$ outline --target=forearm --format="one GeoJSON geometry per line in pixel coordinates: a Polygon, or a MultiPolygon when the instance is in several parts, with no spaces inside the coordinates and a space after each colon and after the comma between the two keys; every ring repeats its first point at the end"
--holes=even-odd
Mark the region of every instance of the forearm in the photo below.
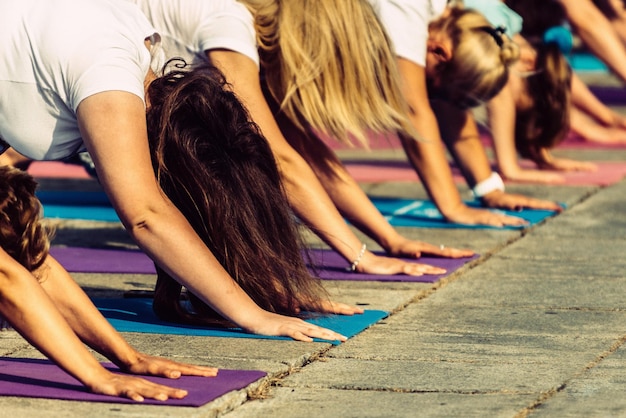
{"type": "MultiPolygon", "coordinates": [[[[198,236],[184,217],[172,203],[162,196],[158,206],[133,218],[123,220],[130,234],[138,244],[154,261],[177,281],[224,317],[248,330],[263,311],[242,289],[232,278],[198,236]]],[[[259,274],[268,274],[260,270],[259,274]]],[[[154,195],[152,201],[158,197],[154,195]]]]}
{"type": "Polygon", "coordinates": [[[515,179],[521,170],[518,161],[518,156],[515,144],[515,104],[513,94],[508,84],[501,92],[490,101],[487,105],[489,124],[493,140],[496,159],[500,172],[507,178],[515,179]]]}
{"type": "Polygon", "coordinates": [[[572,24],[576,32],[587,46],[615,72],[622,80],[626,80],[626,49],[616,34],[611,28],[610,22],[597,8],[590,0],[559,0],[565,9],[569,20],[572,24]]]}
{"type": "Polygon", "coordinates": [[[441,136],[448,147],[453,157],[459,166],[470,188],[490,177],[492,173],[491,167],[484,147],[481,142],[478,130],[473,115],[468,111],[459,109],[450,104],[441,102],[433,103],[433,110],[441,128],[441,136]]]}
{"type": "Polygon", "coordinates": [[[572,86],[571,91],[572,105],[584,112],[606,126],[610,126],[615,122],[613,111],[605,105],[592,93],[584,82],[575,74],[572,75],[572,86]]]}
{"type": "Polygon", "coordinates": [[[67,323],[34,277],[7,254],[4,250],[0,249],[0,314],[27,340],[35,347],[82,383],[90,387],[106,372],[84,346],[67,323]]]}
{"type": "MultiPolygon", "coordinates": [[[[401,237],[393,227],[384,218],[358,184],[347,171],[335,153],[312,132],[303,133],[286,120],[280,117],[279,122],[290,142],[309,165],[324,189],[324,195],[328,196],[340,214],[347,219],[358,229],[373,239],[386,250],[390,249],[401,237]]],[[[341,232],[343,236],[334,235],[341,240],[352,237],[356,238],[342,219],[344,226],[335,233],[341,232]],[[347,227],[348,231],[343,230],[347,227]]],[[[359,251],[361,246],[360,240],[356,251],[359,251]]],[[[327,222],[322,217],[319,222],[327,222]]],[[[310,210],[303,206],[304,210],[310,210]]],[[[333,223],[337,223],[336,219],[333,223]]],[[[328,228],[328,224],[324,227],[328,228]]]]}
{"type": "Polygon", "coordinates": [[[137,361],[137,353],[110,324],[101,314],[78,284],[73,280],[67,272],[53,257],[49,256],[46,261],[42,270],[45,275],[41,280],[41,286],[77,336],[86,344],[115,363],[122,368],[127,367],[137,361]]]}
{"type": "MultiPolygon", "coordinates": [[[[464,206],[459,192],[455,184],[445,149],[441,141],[430,136],[425,136],[426,140],[422,142],[415,141],[414,139],[401,136],[401,140],[409,161],[418,174],[426,191],[432,200],[444,217],[449,218],[459,207],[464,206]]],[[[422,130],[419,132],[426,132],[422,130]]]]}

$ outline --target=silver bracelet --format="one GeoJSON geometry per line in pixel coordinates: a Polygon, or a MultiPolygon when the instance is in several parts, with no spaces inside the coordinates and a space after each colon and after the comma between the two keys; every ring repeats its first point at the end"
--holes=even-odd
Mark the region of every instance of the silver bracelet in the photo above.
{"type": "Polygon", "coordinates": [[[365,253],[366,249],[366,245],[365,242],[362,246],[360,251],[356,259],[352,262],[351,266],[347,268],[347,271],[354,272],[356,271],[356,269],[365,253]]]}
{"type": "Polygon", "coordinates": [[[472,190],[473,195],[477,198],[481,198],[490,193],[496,190],[504,191],[505,189],[504,183],[502,179],[498,173],[492,171],[492,174],[486,179],[475,185],[472,190]]]}

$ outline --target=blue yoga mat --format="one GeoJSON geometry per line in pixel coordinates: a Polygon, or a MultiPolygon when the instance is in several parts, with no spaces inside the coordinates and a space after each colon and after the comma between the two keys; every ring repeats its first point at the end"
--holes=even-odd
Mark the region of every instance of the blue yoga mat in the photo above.
{"type": "MultiPolygon", "coordinates": [[[[188,325],[175,324],[158,319],[152,309],[152,299],[144,298],[115,299],[110,298],[100,298],[92,300],[103,315],[113,326],[118,332],[129,332],[199,336],[245,338],[292,340],[288,337],[279,337],[265,336],[249,333],[239,328],[211,328],[188,325]]],[[[350,338],[356,335],[382,319],[388,316],[388,312],[377,310],[367,310],[362,314],[357,314],[352,316],[340,315],[321,315],[306,320],[311,323],[332,330],[350,338]]],[[[329,341],[316,339],[317,342],[330,342],[334,345],[338,345],[341,341],[329,341]]]]}
{"type": "MultiPolygon", "coordinates": [[[[107,196],[102,192],[52,191],[44,191],[36,193],[44,208],[44,216],[50,218],[73,219],[119,222],[119,218],[109,202],[107,196]]],[[[481,225],[466,225],[447,222],[438,210],[432,201],[394,198],[370,197],[374,204],[393,226],[432,228],[488,228],[503,229],[499,227],[493,227],[481,225]]],[[[520,211],[490,210],[522,218],[528,221],[529,225],[516,227],[512,226],[503,228],[508,229],[522,229],[540,222],[549,217],[554,216],[557,212],[546,210],[525,209],[520,211]]],[[[479,202],[471,201],[465,203],[472,207],[481,208],[479,202]]]]}
{"type": "MultiPolygon", "coordinates": [[[[547,210],[525,209],[518,211],[514,211],[490,209],[492,211],[522,218],[528,221],[528,225],[518,226],[495,227],[484,225],[470,225],[447,222],[431,200],[416,200],[396,198],[370,197],[373,203],[389,222],[392,226],[407,227],[438,228],[478,228],[483,229],[487,228],[496,229],[522,229],[535,224],[555,215],[555,211],[547,210]]],[[[469,200],[466,204],[471,207],[478,208],[482,208],[479,202],[469,200]]]]}
{"type": "Polygon", "coordinates": [[[567,56],[569,62],[571,66],[574,71],[585,72],[607,72],[608,70],[607,66],[598,58],[594,54],[578,52],[567,56]]]}
{"type": "Polygon", "coordinates": [[[76,219],[115,222],[120,221],[118,216],[105,193],[100,191],[93,191],[89,192],[81,191],[38,191],[36,194],[43,206],[44,216],[45,218],[76,219]]]}

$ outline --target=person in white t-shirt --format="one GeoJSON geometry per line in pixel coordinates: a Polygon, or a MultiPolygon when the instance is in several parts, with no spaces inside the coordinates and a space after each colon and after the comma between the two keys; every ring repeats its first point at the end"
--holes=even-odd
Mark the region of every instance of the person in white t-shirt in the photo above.
{"type": "Polygon", "coordinates": [[[500,225],[521,223],[502,218],[496,219],[493,214],[464,205],[454,184],[446,159],[442,139],[459,165],[475,196],[487,207],[512,209],[523,207],[562,210],[556,203],[505,192],[502,179],[491,169],[472,114],[467,109],[487,101],[502,89],[508,77],[508,67],[517,57],[515,45],[497,30],[481,15],[459,5],[451,6],[442,0],[370,0],[375,6],[383,24],[388,31],[397,56],[399,69],[404,86],[405,97],[412,111],[410,118],[414,126],[428,142],[402,141],[408,156],[417,168],[433,199],[446,217],[460,223],[500,225]]]}
{"type": "MultiPolygon", "coordinates": [[[[284,132],[290,129],[283,124],[279,127],[263,94],[259,77],[259,58],[252,16],[244,5],[234,0],[218,0],[209,2],[201,0],[130,0],[138,5],[160,33],[164,50],[168,58],[178,57],[195,64],[209,61],[222,70],[233,90],[243,102],[269,142],[277,159],[290,202],[297,214],[308,226],[346,259],[347,264],[360,272],[376,274],[393,274],[402,273],[414,275],[441,273],[441,269],[423,264],[406,262],[398,258],[383,257],[366,250],[359,238],[350,230],[340,213],[344,214],[359,228],[372,237],[392,256],[419,257],[421,253],[450,257],[470,256],[472,251],[445,248],[404,238],[384,219],[357,185],[341,195],[342,204],[336,208],[328,193],[337,198],[339,191],[325,190],[312,168],[306,161],[306,152],[285,140],[284,132]],[[359,202],[358,209],[352,202],[359,202]]],[[[370,118],[395,129],[399,128],[398,116],[387,103],[381,103],[385,98],[377,89],[362,111],[374,114],[372,103],[385,108],[370,118]]],[[[355,10],[363,12],[358,2],[352,0],[331,5],[329,11],[340,17],[343,8],[358,6],[355,10]]],[[[311,5],[325,7],[326,0],[311,5]]],[[[371,11],[368,16],[373,23],[377,23],[371,11]]],[[[297,142],[300,135],[296,134],[289,139],[297,142]]],[[[270,77],[273,70],[266,70],[265,76],[270,77]]],[[[307,71],[304,67],[300,67],[301,72],[307,71]]],[[[345,65],[355,65],[350,61],[345,65]]],[[[385,43],[382,48],[389,48],[385,43]]]]}
{"type": "MultiPolygon", "coordinates": [[[[85,148],[93,158],[100,182],[129,233],[159,267],[222,317],[250,332],[266,335],[282,335],[306,341],[316,338],[345,340],[344,336],[330,330],[312,325],[296,317],[279,314],[260,307],[233,278],[194,230],[183,214],[164,194],[155,176],[151,158],[160,156],[159,150],[150,150],[146,120],[145,90],[155,78],[150,62],[158,62],[158,34],[137,7],[129,2],[117,0],[92,0],[88,2],[27,0],[16,3],[9,0],[0,0],[0,136],[5,144],[34,159],[61,159],[85,148]]],[[[363,310],[324,300],[310,300],[311,293],[294,294],[276,286],[290,278],[256,270],[257,281],[266,283],[265,291],[283,290],[282,296],[293,299],[285,303],[297,313],[297,302],[314,306],[323,303],[325,311],[352,314],[363,310]]],[[[238,100],[231,108],[238,109],[239,120],[224,131],[230,141],[238,141],[237,131],[250,125],[238,100]]],[[[177,74],[179,78],[198,77],[201,88],[217,82],[214,73],[194,71],[177,74]]],[[[193,129],[194,125],[201,131],[202,121],[180,119],[169,121],[180,123],[177,133],[193,129]]],[[[253,208],[262,212],[272,205],[287,205],[283,197],[275,194],[282,199],[253,208]]],[[[274,161],[265,161],[266,172],[277,171],[274,161]]],[[[254,267],[255,259],[246,253],[245,261],[250,269],[254,267]]],[[[181,97],[190,96],[193,91],[173,91],[181,97]]],[[[272,236],[266,240],[283,240],[287,243],[288,238],[272,236]]],[[[214,100],[217,107],[225,99],[220,96],[214,100]]],[[[249,187],[257,186],[254,179],[249,179],[249,187]]],[[[303,264],[302,257],[289,261],[303,264]]],[[[227,237],[236,243],[239,236],[227,237]]],[[[218,203],[220,195],[210,196],[218,203]]],[[[212,214],[202,213],[206,220],[212,214]]],[[[297,248],[295,239],[290,245],[297,248]]],[[[198,141],[211,139],[203,136],[198,141]]],[[[308,275],[303,280],[314,280],[308,275]]]]}
{"type": "MultiPolygon", "coordinates": [[[[466,52],[481,47],[469,55],[496,66],[501,77],[506,73],[506,64],[514,58],[511,54],[504,63],[493,35],[483,30],[466,30],[457,27],[458,18],[444,1],[408,0],[380,0],[337,2],[290,2],[243,0],[253,12],[268,99],[284,136],[311,165],[338,209],[357,220],[356,225],[374,225],[370,214],[376,211],[334,153],[318,136],[319,130],[341,140],[351,134],[358,139],[371,130],[391,129],[399,133],[410,161],[420,176],[429,194],[445,218],[452,222],[498,226],[524,224],[522,219],[482,209],[474,209],[464,204],[453,181],[435,117],[429,103],[427,80],[435,80],[444,58],[441,53],[451,52],[451,29],[471,36],[463,39],[463,45],[454,45],[463,66],[470,65],[466,52]],[[360,110],[359,104],[377,109],[381,98],[396,112],[397,126],[378,124],[376,116],[360,110]],[[369,3],[378,19],[364,23],[360,20],[369,3]],[[395,52],[390,56],[380,52],[389,41],[395,52]],[[492,44],[492,50],[483,50],[482,40],[492,44]],[[401,98],[394,96],[391,92],[401,91],[401,98]],[[481,57],[481,50],[489,53],[481,57]]],[[[487,207],[512,208],[526,207],[561,210],[556,203],[504,192],[502,180],[491,170],[481,143],[476,139],[467,141],[454,141],[455,145],[466,150],[452,150],[470,184],[487,207]]],[[[449,100],[456,100],[455,94],[471,88],[487,97],[502,87],[503,79],[491,80],[478,64],[478,78],[485,82],[478,86],[464,86],[464,79],[443,74],[449,100]]],[[[485,19],[479,16],[481,27],[493,29],[485,19]]],[[[455,119],[466,118],[464,110],[455,119]]],[[[435,85],[430,83],[433,95],[435,85]]]]}

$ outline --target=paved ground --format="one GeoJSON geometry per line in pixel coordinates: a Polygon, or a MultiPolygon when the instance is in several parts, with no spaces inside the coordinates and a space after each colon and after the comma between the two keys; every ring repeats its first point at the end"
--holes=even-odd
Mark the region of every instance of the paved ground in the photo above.
{"type": "MultiPolygon", "coordinates": [[[[509,190],[568,203],[566,212],[528,231],[401,229],[408,236],[452,246],[473,248],[482,257],[473,265],[436,284],[329,282],[327,287],[335,299],[393,312],[388,318],[341,345],[264,340],[125,334],[131,343],[145,352],[218,367],[265,370],[270,376],[259,383],[200,408],[97,404],[16,398],[0,398],[0,415],[9,417],[118,416],[147,417],[157,416],[200,417],[223,415],[229,418],[256,417],[405,417],[422,416],[453,417],[626,417],[626,257],[626,180],[609,187],[511,186],[509,190]]],[[[126,245],[132,244],[119,225],[81,222],[60,223],[55,244],[68,245],[102,243],[126,245]]],[[[74,275],[77,280],[92,296],[112,296],[131,289],[150,289],[155,278],[141,275],[74,275]]],[[[42,357],[15,333],[0,333],[0,356],[42,357]]],[[[363,185],[371,194],[423,198],[426,193],[418,184],[363,185]]],[[[621,151],[568,151],[560,154],[591,160],[626,160],[626,149],[621,151]]],[[[51,188],[65,185],[53,182],[42,185],[51,188]]],[[[312,237],[308,237],[312,244],[320,244],[312,237]]]]}

